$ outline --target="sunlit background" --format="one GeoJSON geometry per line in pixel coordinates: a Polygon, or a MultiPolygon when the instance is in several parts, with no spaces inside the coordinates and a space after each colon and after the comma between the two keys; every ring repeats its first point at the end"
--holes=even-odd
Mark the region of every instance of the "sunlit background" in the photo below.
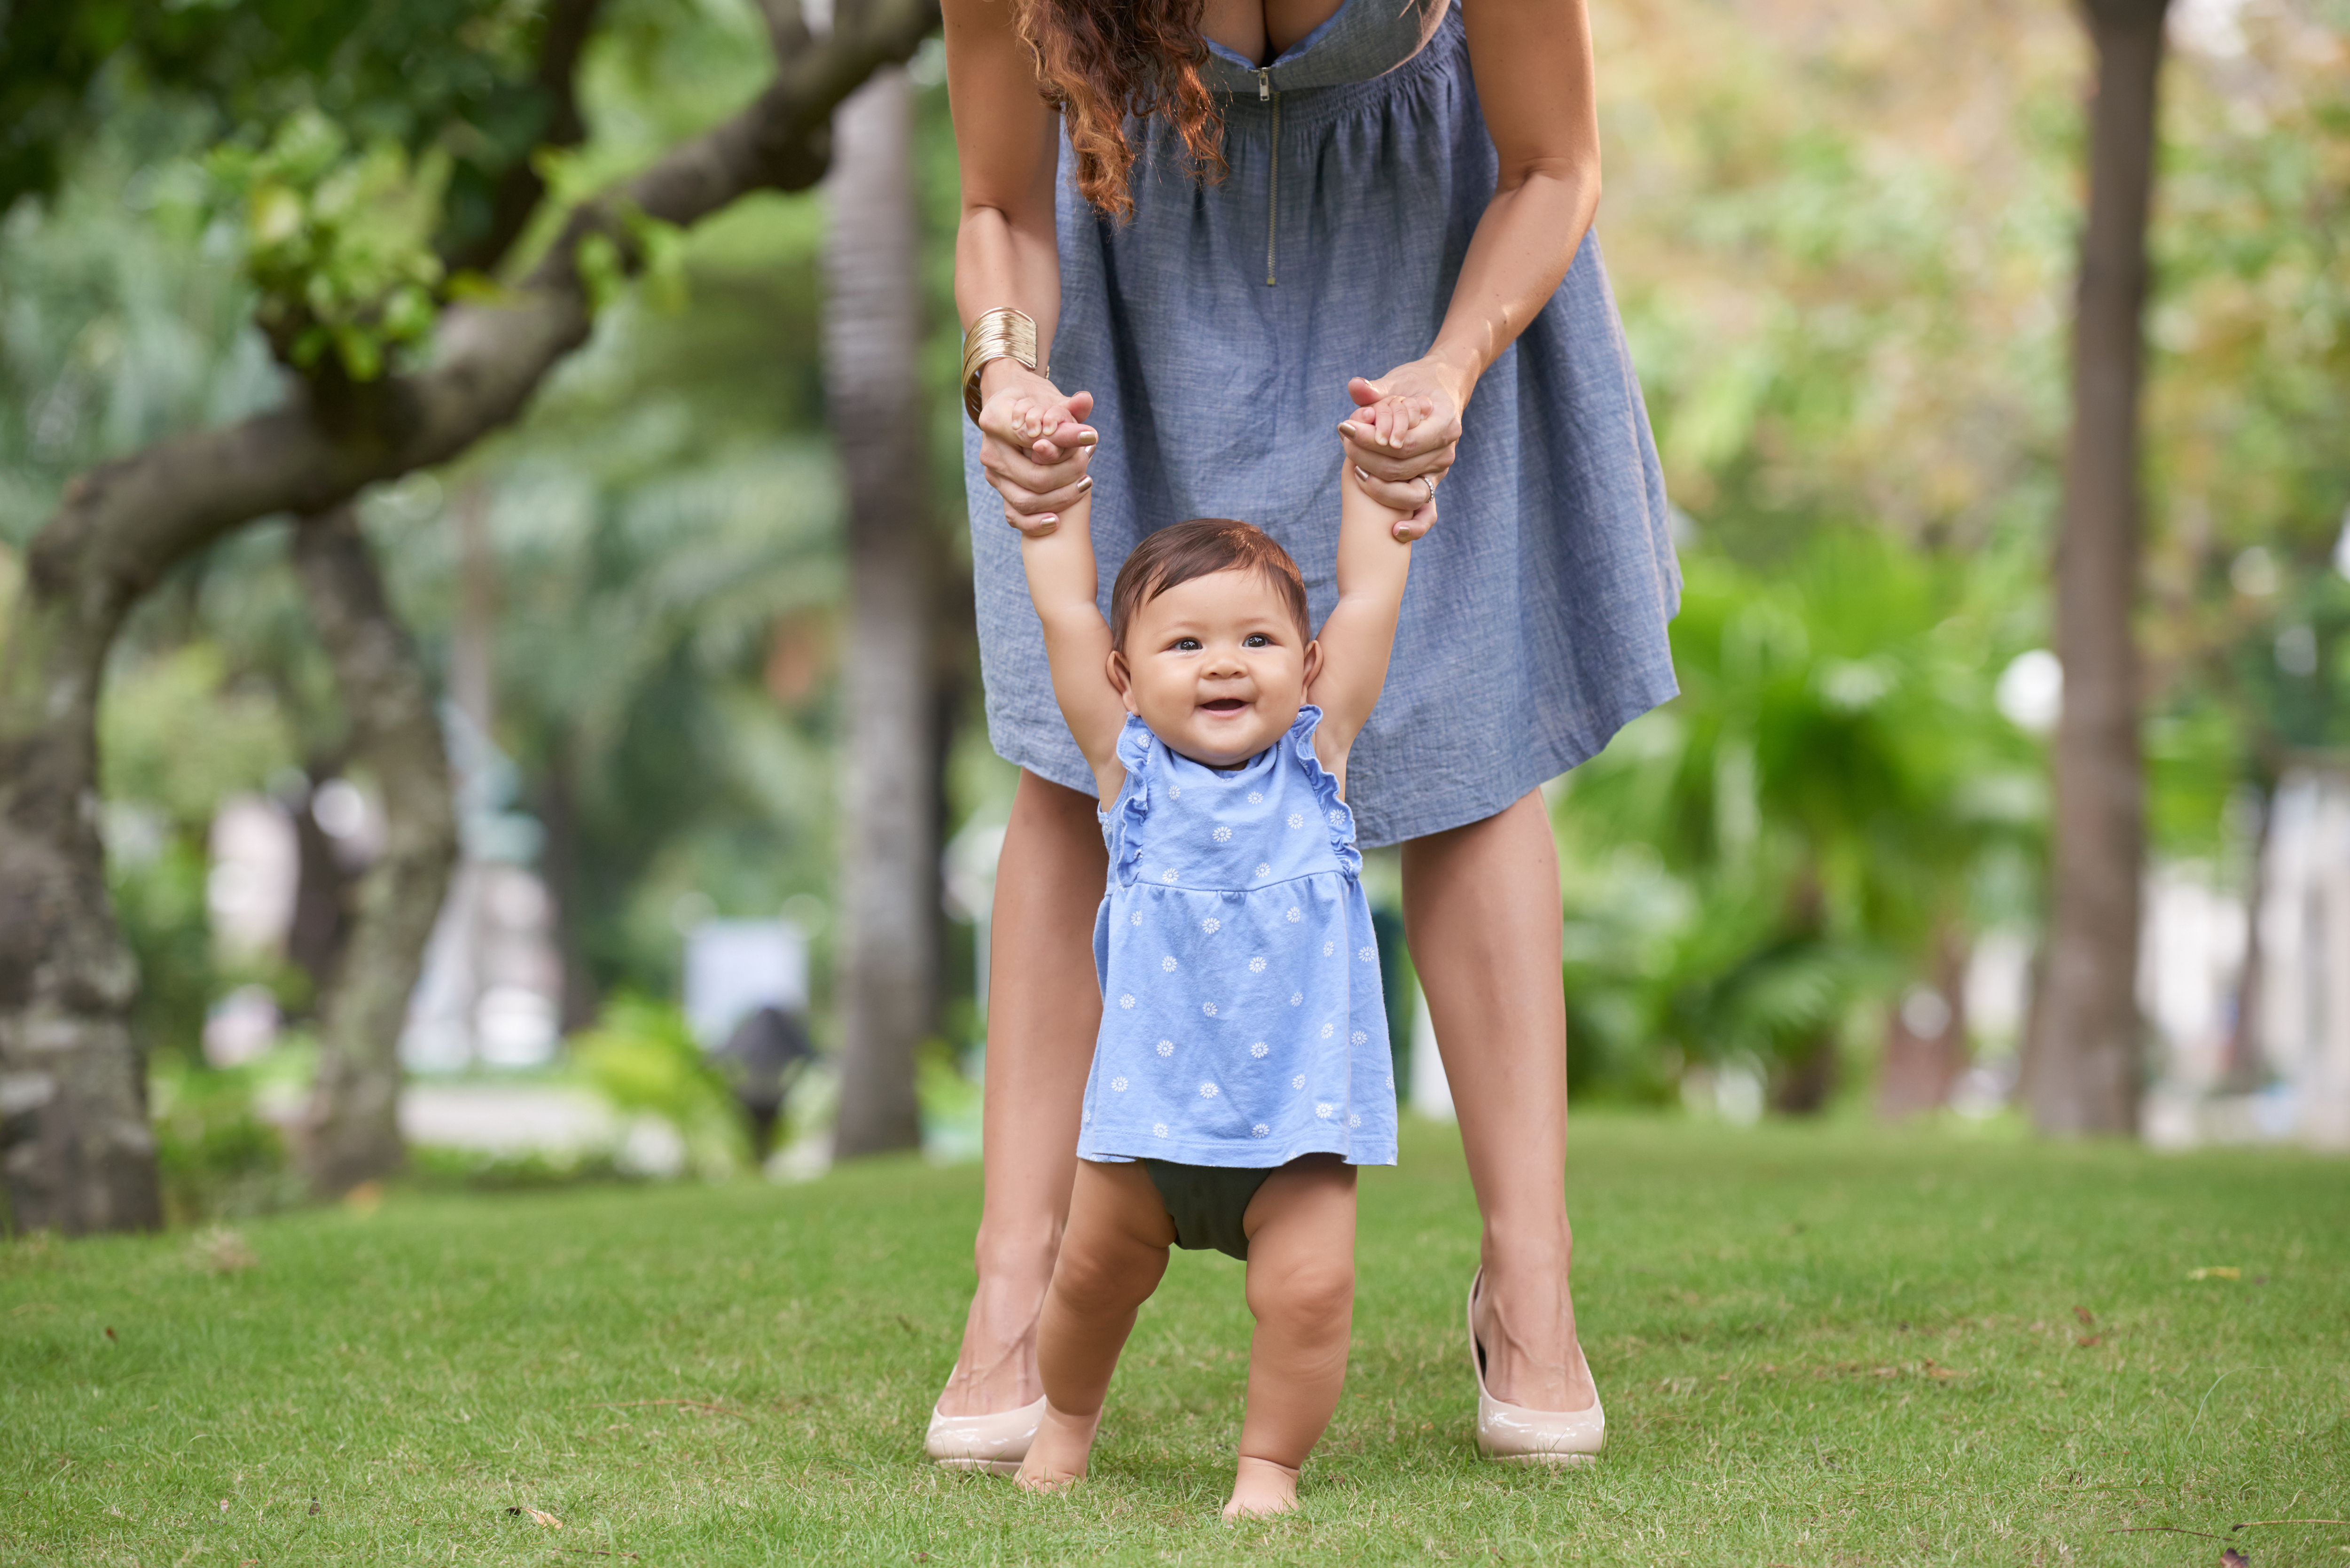
{"type": "MultiPolygon", "coordinates": [[[[1545,792],[1562,855],[1572,1095],[1696,1118],[1930,1116],[2011,1130],[2047,948],[2052,736],[2065,697],[2049,594],[2069,404],[2068,337],[2084,192],[2085,35],[2064,5],[1595,0],[1607,182],[1598,225],[1664,460],[1687,591],[1672,636],[1683,694],[1545,792]]],[[[854,657],[841,469],[826,421],[825,252],[841,189],[749,195],[691,231],[654,233],[646,275],[610,283],[587,342],[514,423],[449,462],[366,491],[359,514],[438,702],[463,848],[397,1039],[410,1170],[450,1185],[824,1170],[832,1155],[846,768],[841,663],[854,657]],[[761,1151],[734,1104],[746,1016],[779,1015],[783,1125],[761,1151]]],[[[2326,0],[2181,0],[2169,25],[2147,315],[2141,656],[2148,833],[2138,988],[2146,1046],[2141,1134],[2160,1144],[2350,1139],[2350,16],[2326,0]]],[[[137,604],[108,664],[98,730],[107,887],[140,974],[135,1010],[172,1216],[248,1214],[301,1196],[286,1133],[309,1098],[320,1023],[386,831],[385,778],[355,755],[348,711],[307,618],[283,517],[238,530],[176,566],[137,604]]],[[[358,80],[328,60],[232,88],[120,57],[94,70],[87,132],[59,139],[54,178],[24,175],[0,230],[0,632],[20,599],[31,541],[92,464],[278,404],[290,384],[255,317],[286,250],[265,192],[342,180],[386,234],[469,148],[445,82],[358,80]]],[[[990,890],[1014,775],[987,748],[970,619],[950,276],[957,182],[936,40],[910,60],[924,420],[902,432],[901,461],[924,467],[942,587],[935,624],[936,996],[916,1059],[922,1148],[941,1161],[977,1156],[990,890]]],[[[584,141],[540,159],[553,192],[583,194],[740,108],[771,77],[764,22],[744,0],[627,0],[590,38],[580,78],[584,141]]],[[[1442,1072],[1390,917],[1389,1001],[1418,1110],[1448,1114],[1442,1072]]],[[[1372,857],[1374,898],[1395,904],[1393,856],[1372,857]]]]}

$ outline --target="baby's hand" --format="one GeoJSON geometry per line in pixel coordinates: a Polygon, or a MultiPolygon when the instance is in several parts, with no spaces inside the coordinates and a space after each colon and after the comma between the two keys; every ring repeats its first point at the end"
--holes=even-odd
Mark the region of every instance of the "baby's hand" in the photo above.
{"type": "Polygon", "coordinates": [[[1356,409],[1340,429],[1350,423],[1357,427],[1355,436],[1371,445],[1391,449],[1402,447],[1409,431],[1434,414],[1433,400],[1424,396],[1391,395],[1356,409]]]}
{"type": "MultiPolygon", "coordinates": [[[[1343,431],[1353,425],[1355,440],[1367,445],[1390,449],[1403,446],[1410,431],[1433,414],[1433,400],[1426,397],[1393,395],[1359,408],[1339,428],[1343,431]]],[[[1434,482],[1423,479],[1409,482],[1415,489],[1425,488],[1425,497],[1409,513],[1395,512],[1396,520],[1390,531],[1395,538],[1408,544],[1425,535],[1437,520],[1434,482]]],[[[1353,475],[1362,492],[1368,497],[1370,474],[1350,461],[1353,475]]]]}

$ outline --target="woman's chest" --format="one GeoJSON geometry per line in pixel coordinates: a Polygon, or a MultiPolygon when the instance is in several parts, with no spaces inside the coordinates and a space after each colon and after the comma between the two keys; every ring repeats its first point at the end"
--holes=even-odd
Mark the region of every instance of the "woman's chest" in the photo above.
{"type": "Polygon", "coordinates": [[[1201,12],[1201,31],[1206,37],[1260,66],[1268,64],[1336,14],[1348,0],[1206,0],[1201,12]]]}

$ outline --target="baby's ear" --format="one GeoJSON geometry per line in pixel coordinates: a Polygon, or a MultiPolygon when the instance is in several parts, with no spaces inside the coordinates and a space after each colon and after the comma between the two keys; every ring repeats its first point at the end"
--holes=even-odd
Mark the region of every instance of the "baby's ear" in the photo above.
{"type": "Polygon", "coordinates": [[[1312,688],[1319,673],[1322,660],[1319,639],[1309,640],[1305,647],[1303,664],[1305,694],[1310,701],[1312,688]]]}
{"type": "Polygon", "coordinates": [[[1106,659],[1106,674],[1112,688],[1119,695],[1126,709],[1130,714],[1137,711],[1132,686],[1131,673],[1121,649],[1112,647],[1106,659]]]}

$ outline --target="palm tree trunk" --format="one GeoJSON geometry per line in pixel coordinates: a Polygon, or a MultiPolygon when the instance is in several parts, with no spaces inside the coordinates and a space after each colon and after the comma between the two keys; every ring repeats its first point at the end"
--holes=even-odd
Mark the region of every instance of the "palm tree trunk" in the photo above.
{"type": "Polygon", "coordinates": [[[2132,1133],[2137,1126],[2142,1046],[2135,983],[2140,924],[2144,782],[2138,728],[2138,670],[2132,628],[2138,569],[2138,409],[2147,265],[2145,248],[2156,140],[2156,108],[2167,0],[2085,0],[2097,60],[2087,224],[2083,237],[2074,349],[2074,412],[2056,570],[2056,646],[2064,673],[2064,705],[2056,736],[2054,892],[2046,1002],[2024,1091],[2037,1127],[2056,1135],[2132,1133]]]}
{"type": "Polygon", "coordinates": [[[911,93],[902,71],[887,67],[843,104],[836,115],[826,345],[829,400],[847,481],[852,599],[842,666],[847,756],[840,800],[841,915],[837,950],[841,1086],[834,1151],[841,1158],[919,1146],[920,1127],[914,1081],[916,1048],[929,1027],[934,1004],[939,891],[932,789],[935,775],[932,539],[920,472],[921,424],[915,377],[920,329],[910,172],[911,93]]]}
{"type": "Polygon", "coordinates": [[[315,1191],[328,1198],[396,1169],[403,1157],[397,1120],[400,1034],[455,856],[457,834],[449,769],[432,696],[411,640],[395,616],[357,518],[347,506],[305,524],[296,535],[295,558],[313,626],[328,654],[350,724],[353,759],[369,771],[382,794],[386,817],[384,848],[359,880],[348,940],[320,1007],[320,1066],[298,1143],[301,1164],[315,1191]]]}

